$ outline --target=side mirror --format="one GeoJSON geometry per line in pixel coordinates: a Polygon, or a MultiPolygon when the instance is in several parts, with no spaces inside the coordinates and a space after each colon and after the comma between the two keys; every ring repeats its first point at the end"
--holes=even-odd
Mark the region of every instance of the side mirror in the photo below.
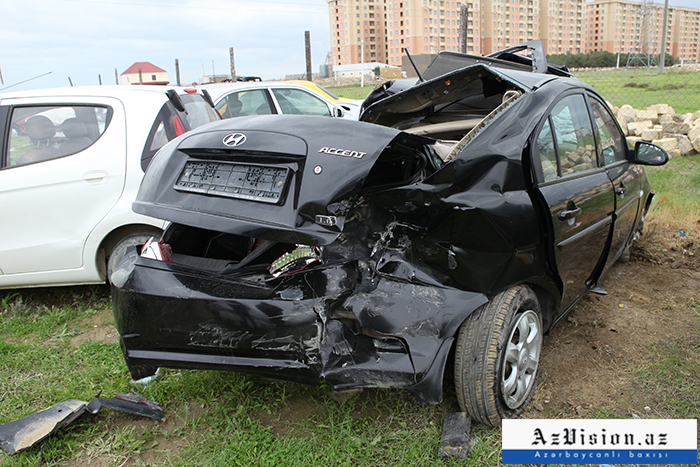
{"type": "Polygon", "coordinates": [[[662,148],[649,142],[640,141],[636,142],[633,157],[633,162],[645,165],[657,166],[664,165],[669,159],[668,153],[662,148]]]}
{"type": "Polygon", "coordinates": [[[341,118],[344,116],[344,110],[338,107],[334,107],[334,109],[333,113],[334,117],[341,118]]]}

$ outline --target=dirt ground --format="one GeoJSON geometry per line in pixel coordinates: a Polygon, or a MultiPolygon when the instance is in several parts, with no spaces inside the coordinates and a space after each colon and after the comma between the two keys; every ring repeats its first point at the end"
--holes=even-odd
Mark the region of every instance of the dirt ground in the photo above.
{"type": "Polygon", "coordinates": [[[662,348],[670,346],[697,346],[700,342],[700,253],[697,239],[687,232],[659,229],[652,223],[647,226],[645,235],[633,246],[631,258],[627,264],[615,264],[601,281],[609,295],[587,294],[553,331],[544,343],[538,390],[524,416],[534,418],[577,416],[599,418],[605,415],[599,412],[588,414],[591,408],[607,410],[613,415],[630,418],[644,414],[650,416],[669,416],[659,409],[658,395],[635,377],[638,372],[656,363],[662,348]]]}
{"type": "MultiPolygon", "coordinates": [[[[614,265],[602,281],[608,295],[587,294],[556,327],[544,343],[538,390],[533,400],[522,416],[531,418],[574,417],[603,418],[607,416],[630,418],[643,415],[666,418],[670,415],[662,409],[658,392],[640,382],[638,373],[656,362],[664,345],[700,345],[700,245],[696,234],[659,228],[652,221],[646,228],[646,234],[634,245],[629,263],[614,265]]],[[[130,458],[120,459],[118,465],[139,465],[162,461],[175,455],[180,448],[193,440],[176,435],[186,419],[197,416],[196,404],[185,403],[166,424],[157,428],[155,448],[142,453],[138,459],[130,458]]],[[[82,328],[87,330],[72,339],[75,346],[88,339],[115,342],[117,335],[108,310],[86,320],[82,328]]],[[[261,415],[260,422],[284,431],[286,424],[311,409],[307,400],[289,400],[284,412],[274,417],[261,415]]],[[[72,465],[87,466],[109,465],[116,460],[110,455],[97,452],[79,456],[71,461],[72,465]]],[[[154,429],[145,422],[135,430],[154,429]]],[[[114,419],[111,423],[134,423],[114,419]]]]}

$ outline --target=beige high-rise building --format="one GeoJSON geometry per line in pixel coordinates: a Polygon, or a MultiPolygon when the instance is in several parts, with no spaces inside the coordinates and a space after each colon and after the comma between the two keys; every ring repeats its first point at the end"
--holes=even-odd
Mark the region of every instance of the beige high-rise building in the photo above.
{"type": "Polygon", "coordinates": [[[646,52],[646,45],[643,51],[639,51],[640,44],[652,43],[652,49],[649,53],[659,54],[661,47],[663,20],[663,5],[651,5],[647,13],[647,22],[641,24],[642,3],[638,2],[622,0],[598,0],[587,4],[586,39],[585,52],[598,51],[606,51],[614,53],[646,52]]]}
{"type": "Polygon", "coordinates": [[[584,52],[585,44],[585,0],[540,0],[540,20],[538,37],[545,43],[545,50],[547,54],[560,54],[570,52],[575,54],[584,52]]]}
{"type": "MultiPolygon", "coordinates": [[[[641,21],[643,17],[642,13],[643,3],[623,0],[597,0],[587,4],[586,51],[607,51],[613,53],[636,53],[660,55],[662,46],[664,9],[662,4],[650,4],[646,13],[647,21],[641,21]]],[[[670,6],[669,10],[666,43],[666,52],[681,60],[695,62],[700,61],[700,10],[670,6]]]]}
{"type": "Polygon", "coordinates": [[[685,8],[675,7],[668,13],[672,20],[673,27],[672,38],[672,44],[670,52],[673,56],[685,62],[689,61],[696,63],[700,63],[700,10],[685,8]]]}
{"type": "Polygon", "coordinates": [[[484,55],[531,40],[539,38],[540,20],[540,3],[546,0],[482,0],[483,27],[481,41],[484,55]]]}
{"type": "Polygon", "coordinates": [[[343,65],[363,62],[379,62],[400,67],[404,48],[408,48],[412,54],[435,53],[442,51],[459,51],[458,43],[460,22],[460,11],[463,4],[467,7],[466,43],[466,52],[482,54],[481,37],[481,0],[459,1],[434,0],[327,0],[329,7],[332,64],[343,65]],[[364,56],[360,53],[364,47],[364,56]]]}
{"type": "Polygon", "coordinates": [[[330,20],[332,65],[339,65],[353,64],[363,62],[387,63],[385,45],[386,34],[385,27],[385,0],[327,0],[330,20]]]}
{"type": "MultiPolygon", "coordinates": [[[[389,65],[400,66],[404,48],[408,48],[412,54],[435,53],[442,51],[459,51],[458,43],[460,23],[460,12],[463,2],[459,1],[427,0],[387,0],[386,10],[387,34],[389,65]]],[[[479,0],[474,0],[467,3],[467,52],[480,52],[479,42],[473,38],[478,36],[480,19],[479,0]]]]}
{"type": "MultiPolygon", "coordinates": [[[[649,22],[643,28],[639,23],[642,3],[629,0],[539,0],[469,0],[463,1],[431,0],[327,0],[330,18],[332,64],[339,65],[374,62],[400,66],[405,47],[413,54],[436,53],[443,51],[459,51],[460,10],[463,5],[467,7],[466,53],[484,55],[534,39],[542,39],[547,54],[582,53],[601,50],[624,53],[637,52],[640,43],[652,43],[652,53],[659,53],[661,47],[663,15],[663,5],[653,4],[648,12],[649,22]]],[[[700,61],[700,10],[670,6],[669,13],[667,39],[667,52],[685,61],[700,61]]]]}

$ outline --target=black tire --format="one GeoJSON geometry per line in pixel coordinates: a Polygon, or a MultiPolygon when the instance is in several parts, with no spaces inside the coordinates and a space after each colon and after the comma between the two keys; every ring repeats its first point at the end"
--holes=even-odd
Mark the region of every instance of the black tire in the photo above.
{"type": "Polygon", "coordinates": [[[155,229],[145,230],[133,233],[125,237],[117,243],[110,253],[107,262],[107,279],[110,284],[111,282],[111,277],[113,272],[117,267],[123,258],[126,251],[129,246],[141,246],[152,237],[160,238],[162,231],[155,229]]]}
{"type": "Polygon", "coordinates": [[[517,286],[503,292],[472,313],[462,325],[458,335],[455,352],[455,389],[460,407],[478,422],[495,427],[501,425],[501,419],[517,417],[531,400],[536,388],[543,333],[541,311],[535,294],[528,286],[517,286]]]}
{"type": "Polygon", "coordinates": [[[133,381],[138,381],[144,378],[155,375],[159,368],[155,366],[141,365],[136,365],[134,366],[128,366],[128,369],[133,381]]]}

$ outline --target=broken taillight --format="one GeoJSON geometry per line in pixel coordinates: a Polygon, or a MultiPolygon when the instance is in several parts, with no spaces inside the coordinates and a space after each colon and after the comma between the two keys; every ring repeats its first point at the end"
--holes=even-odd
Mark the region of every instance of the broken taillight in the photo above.
{"type": "Polygon", "coordinates": [[[308,265],[320,260],[320,255],[317,249],[312,246],[298,245],[293,251],[286,253],[280,257],[269,266],[268,270],[273,277],[279,277],[303,270],[308,265]]]}
{"type": "Polygon", "coordinates": [[[173,115],[173,125],[176,135],[179,136],[185,133],[186,131],[182,122],[178,115],[173,115]]]}
{"type": "Polygon", "coordinates": [[[155,240],[153,236],[143,245],[141,252],[141,256],[166,262],[172,262],[172,252],[170,246],[164,243],[162,239],[155,240]]]}

